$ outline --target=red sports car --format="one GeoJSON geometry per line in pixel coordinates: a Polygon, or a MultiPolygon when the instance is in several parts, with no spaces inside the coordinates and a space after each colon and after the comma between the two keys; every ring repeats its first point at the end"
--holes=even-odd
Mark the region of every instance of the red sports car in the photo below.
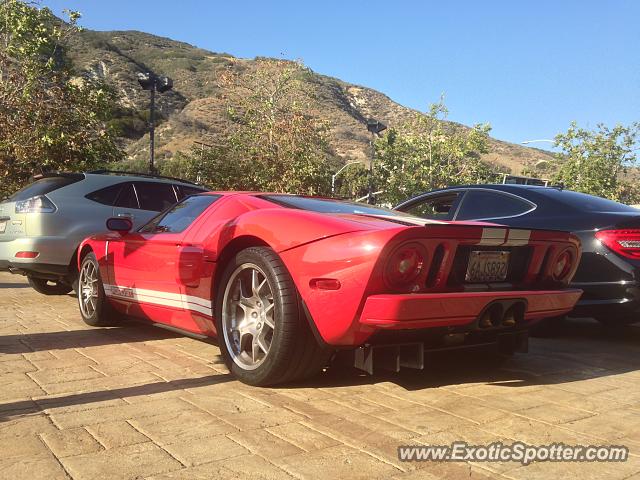
{"type": "Polygon", "coordinates": [[[375,365],[398,370],[400,366],[422,368],[425,349],[495,344],[506,354],[527,347],[527,327],[536,320],[570,312],[582,291],[566,288],[578,265],[580,250],[579,240],[569,233],[514,229],[479,223],[449,223],[426,220],[371,206],[328,199],[279,194],[215,192],[190,196],[133,232],[128,218],[110,218],[106,225],[111,232],[86,239],[79,248],[79,304],[83,319],[92,326],[112,325],[119,315],[128,315],[196,337],[216,337],[228,368],[245,383],[267,385],[302,379],[320,371],[337,351],[351,351],[356,366],[371,372],[375,365]]]}

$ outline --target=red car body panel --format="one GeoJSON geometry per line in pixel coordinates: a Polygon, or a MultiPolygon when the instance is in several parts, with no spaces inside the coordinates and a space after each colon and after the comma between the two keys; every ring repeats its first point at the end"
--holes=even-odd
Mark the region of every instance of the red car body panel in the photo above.
{"type": "Polygon", "coordinates": [[[571,311],[582,292],[564,289],[569,280],[549,288],[552,261],[559,252],[570,249],[574,262],[568,279],[572,277],[579,260],[580,248],[578,239],[569,233],[510,229],[481,223],[449,223],[421,221],[421,226],[412,225],[417,219],[388,220],[360,215],[326,214],[280,206],[250,193],[215,192],[222,196],[208,208],[182,233],[108,233],[86,239],[79,248],[79,263],[88,250],[95,252],[108,299],[119,312],[206,336],[216,336],[213,318],[215,314],[216,277],[228,251],[246,243],[267,245],[278,253],[291,275],[307,309],[314,329],[326,344],[338,346],[359,346],[377,331],[387,329],[420,329],[429,327],[463,325],[473,322],[488,304],[499,299],[522,299],[527,305],[526,322],[571,311]],[[459,248],[497,246],[518,246],[530,249],[530,256],[522,279],[510,289],[478,292],[462,291],[466,287],[449,282],[459,248]],[[388,257],[401,243],[419,242],[428,253],[430,263],[439,251],[440,262],[432,268],[429,263],[425,266],[411,291],[392,291],[382,278],[388,257]],[[336,279],[341,287],[336,290],[316,288],[316,279],[336,279]]]}

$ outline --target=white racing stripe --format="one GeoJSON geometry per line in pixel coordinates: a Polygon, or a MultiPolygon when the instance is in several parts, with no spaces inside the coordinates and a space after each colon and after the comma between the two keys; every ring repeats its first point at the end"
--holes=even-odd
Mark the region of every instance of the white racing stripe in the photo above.
{"type": "Polygon", "coordinates": [[[152,290],[111,285],[104,284],[105,294],[110,297],[145,303],[184,309],[212,316],[212,309],[211,302],[207,299],[202,298],[179,293],[163,292],[152,290]]]}
{"type": "Polygon", "coordinates": [[[482,236],[478,244],[479,245],[502,245],[505,243],[505,239],[507,230],[502,228],[483,228],[482,236]]]}
{"type": "Polygon", "coordinates": [[[527,245],[529,242],[531,234],[531,230],[510,229],[507,240],[506,245],[512,246],[516,246],[527,245]]]}
{"type": "Polygon", "coordinates": [[[509,230],[501,228],[483,228],[483,233],[478,245],[509,246],[518,246],[527,245],[529,242],[531,234],[531,230],[515,229],[511,229],[509,230]]]}

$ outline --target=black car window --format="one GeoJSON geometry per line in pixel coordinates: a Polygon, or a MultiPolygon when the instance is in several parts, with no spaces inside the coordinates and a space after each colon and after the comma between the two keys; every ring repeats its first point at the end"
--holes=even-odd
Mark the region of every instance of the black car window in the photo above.
{"type": "Polygon", "coordinates": [[[123,186],[122,183],[100,189],[90,193],[85,196],[86,198],[101,204],[112,206],[116,204],[116,200],[123,186]]]}
{"type": "Polygon", "coordinates": [[[454,220],[472,220],[502,218],[523,214],[535,208],[535,205],[525,200],[515,196],[483,190],[468,190],[463,200],[459,211],[454,220]]]}
{"type": "Polygon", "coordinates": [[[169,210],[159,215],[140,228],[139,233],[179,233],[183,231],[214,202],[221,196],[217,195],[195,195],[187,197],[174,206],[169,210]]]}
{"type": "Polygon", "coordinates": [[[115,203],[115,207],[138,209],[139,207],[138,201],[135,190],[132,183],[126,183],[122,188],[119,194],[115,203]]]}
{"type": "Polygon", "coordinates": [[[405,212],[422,218],[442,220],[452,220],[461,193],[456,192],[433,196],[431,196],[401,209],[405,212]]]}
{"type": "Polygon", "coordinates": [[[135,187],[140,205],[140,208],[144,210],[155,211],[159,212],[164,210],[176,203],[177,199],[171,184],[167,183],[139,182],[135,182],[135,187]]]}
{"type": "Polygon", "coordinates": [[[184,185],[174,185],[179,199],[180,200],[190,195],[196,195],[202,193],[207,190],[202,188],[186,186],[184,185]]]}

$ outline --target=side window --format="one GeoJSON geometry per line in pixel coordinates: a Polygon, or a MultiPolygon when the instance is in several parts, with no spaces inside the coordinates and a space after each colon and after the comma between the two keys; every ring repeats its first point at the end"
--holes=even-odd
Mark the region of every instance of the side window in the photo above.
{"type": "Polygon", "coordinates": [[[115,202],[115,207],[138,209],[139,207],[138,201],[135,190],[132,183],[126,183],[121,189],[118,196],[115,202]]]}
{"type": "Polygon", "coordinates": [[[412,205],[407,208],[403,208],[404,212],[423,218],[441,220],[452,220],[454,214],[460,197],[462,193],[457,192],[429,197],[412,205]]]}
{"type": "Polygon", "coordinates": [[[165,213],[157,216],[139,230],[140,233],[179,233],[183,231],[190,225],[213,203],[220,197],[217,195],[194,195],[186,198],[165,213]]]}
{"type": "Polygon", "coordinates": [[[496,192],[481,190],[469,190],[464,198],[456,220],[471,220],[488,219],[508,217],[522,214],[535,208],[535,205],[521,198],[496,192]]]}
{"type": "Polygon", "coordinates": [[[86,198],[101,204],[112,206],[115,205],[118,195],[123,187],[123,184],[117,184],[111,186],[100,189],[90,193],[85,196],[86,198]]]}
{"type": "Polygon", "coordinates": [[[141,209],[146,210],[159,212],[164,210],[175,204],[177,201],[172,185],[168,183],[136,182],[135,185],[136,190],[141,209]]]}
{"type": "Polygon", "coordinates": [[[178,201],[190,195],[195,195],[200,194],[207,191],[201,188],[193,187],[182,185],[174,185],[178,196],[178,201]]]}

